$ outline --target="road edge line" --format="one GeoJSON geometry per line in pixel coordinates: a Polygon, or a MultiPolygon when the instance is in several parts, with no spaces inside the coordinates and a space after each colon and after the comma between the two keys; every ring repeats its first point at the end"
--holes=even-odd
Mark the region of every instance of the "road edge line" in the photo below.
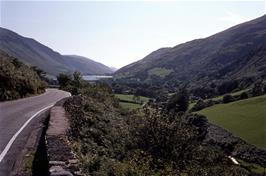
{"type": "Polygon", "coordinates": [[[30,122],[33,118],[34,118],[39,114],[45,110],[51,108],[53,105],[54,107],[54,104],[50,104],[52,105],[47,106],[44,108],[40,110],[30,117],[23,125],[12,137],[9,141],[7,145],[5,147],[3,151],[1,152],[0,157],[0,163],[1,163],[5,156],[8,152],[14,142],[18,136],[23,130],[30,122]]]}

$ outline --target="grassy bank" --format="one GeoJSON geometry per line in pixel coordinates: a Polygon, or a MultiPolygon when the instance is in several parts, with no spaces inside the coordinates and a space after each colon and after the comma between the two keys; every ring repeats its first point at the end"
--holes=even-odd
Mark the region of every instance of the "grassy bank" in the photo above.
{"type": "Polygon", "coordinates": [[[213,107],[206,108],[198,112],[199,113],[205,115],[209,120],[209,121],[222,127],[233,133],[236,136],[240,137],[248,142],[257,146],[261,148],[266,148],[266,127],[265,129],[266,121],[266,95],[262,95],[264,96],[255,97],[244,100],[234,102],[226,104],[222,104],[211,106],[213,107]]]}

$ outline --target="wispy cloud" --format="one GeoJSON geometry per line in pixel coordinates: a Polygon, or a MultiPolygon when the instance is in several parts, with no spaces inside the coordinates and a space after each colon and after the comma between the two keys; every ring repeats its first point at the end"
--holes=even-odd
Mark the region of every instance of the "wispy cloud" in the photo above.
{"type": "Polygon", "coordinates": [[[220,17],[219,20],[225,22],[227,22],[233,24],[237,24],[250,20],[249,18],[241,16],[241,15],[234,13],[230,11],[227,11],[224,17],[220,17]]]}

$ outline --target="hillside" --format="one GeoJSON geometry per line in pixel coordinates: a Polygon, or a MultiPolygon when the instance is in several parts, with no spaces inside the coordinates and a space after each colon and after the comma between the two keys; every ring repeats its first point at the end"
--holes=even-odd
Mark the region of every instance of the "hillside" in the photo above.
{"type": "Polygon", "coordinates": [[[39,76],[33,69],[19,61],[15,58],[0,50],[0,101],[10,100],[15,99],[22,98],[27,96],[36,94],[41,93],[45,91],[46,84],[43,82],[39,76]]]}
{"type": "Polygon", "coordinates": [[[77,69],[83,73],[84,74],[98,74],[96,75],[108,74],[113,73],[113,72],[112,68],[110,68],[98,62],[97,62],[85,57],[74,55],[63,55],[65,61],[73,70],[77,70],[77,69]]]}
{"type": "Polygon", "coordinates": [[[222,104],[211,106],[213,107],[206,108],[198,112],[200,114],[206,115],[209,121],[222,127],[233,133],[236,136],[240,137],[248,142],[257,146],[261,148],[266,148],[265,138],[266,140],[265,131],[265,120],[266,94],[261,96],[255,97],[244,100],[234,102],[226,104],[222,104]]]}
{"type": "Polygon", "coordinates": [[[77,70],[84,74],[109,74],[113,72],[110,68],[104,65],[84,57],[76,56],[65,56],[55,51],[33,39],[24,37],[16,33],[6,29],[0,27],[0,49],[17,58],[23,62],[30,65],[36,66],[46,72],[50,75],[56,76],[60,73],[69,73],[73,72],[77,70]]]}
{"type": "Polygon", "coordinates": [[[153,52],[145,57],[141,60],[124,67],[115,72],[115,79],[123,81],[137,81],[143,83],[154,83],[159,85],[186,82],[191,86],[204,86],[211,81],[218,83],[222,81],[257,77],[266,75],[266,15],[248,22],[235,26],[224,31],[203,39],[199,39],[178,45],[172,48],[163,48],[153,52]]]}

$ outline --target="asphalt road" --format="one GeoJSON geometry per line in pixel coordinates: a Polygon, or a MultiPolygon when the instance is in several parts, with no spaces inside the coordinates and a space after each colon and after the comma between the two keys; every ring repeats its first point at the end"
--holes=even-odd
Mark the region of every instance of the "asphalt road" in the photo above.
{"type": "Polygon", "coordinates": [[[38,118],[44,113],[56,102],[63,98],[70,96],[70,93],[55,89],[47,89],[46,92],[40,95],[32,97],[11,101],[3,102],[0,103],[0,176],[7,176],[12,170],[17,157],[23,148],[31,131],[32,123],[39,123],[38,118]]]}

